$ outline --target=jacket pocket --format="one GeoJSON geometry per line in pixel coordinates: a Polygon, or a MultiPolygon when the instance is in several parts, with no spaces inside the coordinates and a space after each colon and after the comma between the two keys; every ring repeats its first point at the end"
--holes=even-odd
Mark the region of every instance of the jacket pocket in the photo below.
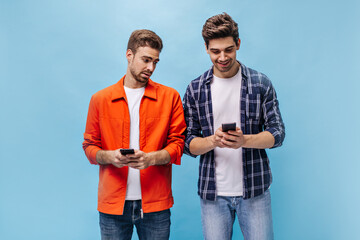
{"type": "Polygon", "coordinates": [[[169,121],[170,117],[160,117],[156,118],[147,118],[146,121],[146,127],[145,131],[146,139],[146,144],[147,146],[151,146],[151,148],[157,148],[153,150],[159,150],[163,148],[167,145],[167,137],[169,129],[170,122],[169,121]]]}
{"type": "Polygon", "coordinates": [[[125,125],[123,118],[111,118],[102,117],[100,120],[101,137],[102,143],[102,149],[107,149],[111,150],[123,147],[124,140],[124,123],[125,125]]]}

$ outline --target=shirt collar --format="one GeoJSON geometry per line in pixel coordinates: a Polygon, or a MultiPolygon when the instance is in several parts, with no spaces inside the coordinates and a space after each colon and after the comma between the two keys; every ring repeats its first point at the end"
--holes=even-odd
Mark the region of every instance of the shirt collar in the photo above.
{"type": "MultiPolygon", "coordinates": [[[[126,94],[124,88],[124,80],[126,75],[125,75],[115,84],[111,99],[112,101],[123,98],[126,99],[126,94]]],[[[150,78],[145,88],[144,97],[147,97],[156,100],[157,98],[157,87],[155,83],[150,78]]]]}

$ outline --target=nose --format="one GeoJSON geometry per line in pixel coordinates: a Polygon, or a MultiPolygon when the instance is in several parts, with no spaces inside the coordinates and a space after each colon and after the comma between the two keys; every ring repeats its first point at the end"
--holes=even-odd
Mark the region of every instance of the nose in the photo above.
{"type": "Polygon", "coordinates": [[[226,56],[224,51],[221,51],[220,54],[219,60],[221,61],[225,61],[226,60],[226,56]]]}
{"type": "Polygon", "coordinates": [[[151,62],[147,64],[147,70],[151,72],[153,72],[154,71],[156,66],[155,63],[151,62]]]}

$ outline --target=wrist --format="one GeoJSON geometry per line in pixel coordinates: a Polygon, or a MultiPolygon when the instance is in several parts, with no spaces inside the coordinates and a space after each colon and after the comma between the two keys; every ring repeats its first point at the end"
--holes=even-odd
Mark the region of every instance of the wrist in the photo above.
{"type": "Polygon", "coordinates": [[[215,135],[212,135],[208,137],[205,139],[209,142],[208,143],[210,150],[214,149],[217,145],[216,146],[215,135]]]}
{"type": "Polygon", "coordinates": [[[103,165],[104,163],[103,156],[104,150],[100,150],[98,151],[97,151],[96,155],[96,159],[97,163],[103,165]]]}
{"type": "Polygon", "coordinates": [[[111,158],[113,157],[114,153],[114,151],[103,150],[99,150],[96,154],[96,160],[99,164],[104,165],[111,164],[111,158]]]}
{"type": "Polygon", "coordinates": [[[156,164],[156,158],[154,157],[154,153],[150,152],[151,153],[145,153],[145,159],[149,162],[149,166],[157,165],[156,164]]]}
{"type": "Polygon", "coordinates": [[[251,136],[253,135],[243,135],[243,141],[244,141],[242,145],[242,147],[247,148],[249,145],[250,140],[251,142],[251,136]]]}

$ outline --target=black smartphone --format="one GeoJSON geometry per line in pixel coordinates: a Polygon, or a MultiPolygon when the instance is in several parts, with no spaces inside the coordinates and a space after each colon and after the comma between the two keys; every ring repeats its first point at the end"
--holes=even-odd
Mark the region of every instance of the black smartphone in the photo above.
{"type": "Polygon", "coordinates": [[[229,131],[230,130],[235,131],[236,129],[236,122],[232,123],[223,123],[222,126],[222,131],[225,132],[229,131]]]}
{"type": "Polygon", "coordinates": [[[133,154],[135,153],[134,149],[120,149],[120,151],[122,155],[133,154]]]}

